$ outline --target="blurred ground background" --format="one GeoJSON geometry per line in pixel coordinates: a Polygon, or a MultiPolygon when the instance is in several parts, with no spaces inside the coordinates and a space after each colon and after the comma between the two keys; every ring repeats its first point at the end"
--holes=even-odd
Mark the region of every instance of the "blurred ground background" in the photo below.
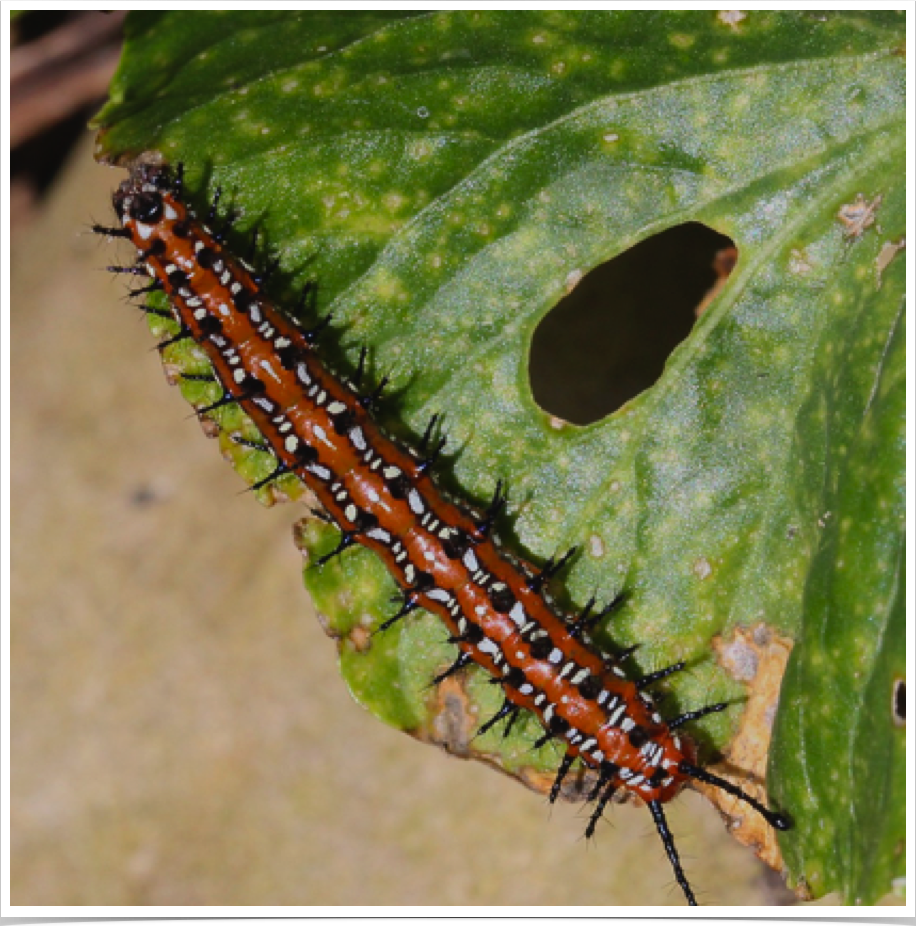
{"type": "MultiPolygon", "coordinates": [[[[49,141],[46,126],[21,143],[18,164],[27,166],[29,145],[55,150],[58,167],[16,192],[12,252],[12,663],[11,903],[18,905],[638,905],[683,903],[647,812],[615,807],[592,845],[581,839],[586,816],[578,806],[555,807],[486,767],[453,759],[380,724],[354,703],[337,673],[334,644],[324,636],[303,589],[290,530],[299,513],[293,505],[264,510],[250,497],[165,380],[142,316],[124,303],[124,282],[103,271],[117,250],[87,231],[91,221],[110,221],[110,193],[123,174],[94,164],[88,131],[71,147],[49,141]]],[[[792,902],[779,879],[729,839],[716,813],[693,794],[685,794],[669,809],[670,822],[701,903],[748,905],[792,902]]],[[[66,118],[85,120],[85,100],[66,118]]]]}

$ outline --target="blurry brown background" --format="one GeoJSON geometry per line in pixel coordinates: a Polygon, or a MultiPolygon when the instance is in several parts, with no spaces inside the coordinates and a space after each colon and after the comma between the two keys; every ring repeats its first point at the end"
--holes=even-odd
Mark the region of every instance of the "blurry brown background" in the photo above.
{"type": "MultiPolygon", "coordinates": [[[[335,646],[323,635],[300,582],[301,563],[290,538],[296,507],[260,508],[200,430],[176,391],[167,387],[142,316],[125,304],[124,282],[103,271],[118,249],[88,232],[90,222],[111,220],[109,198],[122,173],[93,164],[90,134],[73,129],[96,104],[90,95],[58,120],[29,130],[14,156],[14,230],[12,244],[12,816],[12,905],[303,904],[633,905],[683,903],[648,815],[643,809],[615,807],[592,845],[581,839],[586,816],[579,806],[547,807],[545,800],[481,765],[458,761],[378,723],[352,701],[336,670],[335,646]]],[[[716,813],[693,794],[685,794],[669,810],[671,826],[702,904],[788,903],[790,896],[750,853],[733,845],[716,813]]]]}

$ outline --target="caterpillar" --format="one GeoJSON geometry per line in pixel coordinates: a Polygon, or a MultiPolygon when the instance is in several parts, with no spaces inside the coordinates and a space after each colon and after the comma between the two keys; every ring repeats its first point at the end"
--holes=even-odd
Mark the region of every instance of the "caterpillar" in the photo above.
{"type": "Polygon", "coordinates": [[[149,277],[152,283],[137,292],[164,291],[180,331],[162,344],[190,338],[203,350],[224,393],[215,403],[197,410],[201,416],[234,402],[253,420],[276,464],[272,473],[258,485],[292,473],[314,494],[342,534],[338,545],[319,565],[357,542],[377,553],[404,594],[400,609],[377,628],[381,632],[421,607],[441,618],[459,652],[453,664],[434,677],[434,684],[473,663],[483,668],[504,691],[504,704],[480,729],[482,733],[501,721],[511,724],[522,710],[534,712],[545,729],[538,746],[554,738],[566,747],[548,798],[553,803],[569,770],[578,760],[597,774],[588,800],[595,802],[585,834],[591,837],[611,798],[620,790],[636,796],[648,807],[676,879],[689,905],[697,905],[665,817],[664,806],[691,780],[702,781],[750,805],[775,829],[789,829],[790,819],[697,764],[697,748],[680,727],[727,706],[719,702],[664,720],[646,689],[685,667],[680,662],[639,678],[628,678],[621,661],[599,653],[589,640],[588,629],[612,612],[620,598],[597,610],[594,599],[574,618],[560,613],[546,586],[567,559],[552,559],[539,568],[502,548],[494,536],[494,523],[507,498],[500,483],[486,512],[476,512],[440,490],[431,471],[441,445],[428,449],[432,425],[421,443],[424,452],[406,447],[384,432],[373,416],[374,398],[331,374],[316,350],[317,330],[306,331],[270,301],[252,268],[229,252],[222,233],[209,229],[219,201],[218,193],[205,223],[184,202],[183,170],[145,162],[136,164],[112,196],[120,227],[92,226],[97,233],[129,240],[138,251],[138,263],[110,270],[149,277]]]}

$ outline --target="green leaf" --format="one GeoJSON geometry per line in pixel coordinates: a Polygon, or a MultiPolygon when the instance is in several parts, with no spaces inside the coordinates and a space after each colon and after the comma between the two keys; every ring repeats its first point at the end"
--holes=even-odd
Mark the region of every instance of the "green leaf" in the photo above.
{"type": "Polygon", "coordinates": [[[772,763],[781,770],[774,789],[781,805],[793,808],[798,827],[786,844],[792,869],[805,872],[804,879],[814,895],[839,889],[854,904],[872,904],[905,876],[905,728],[895,713],[895,689],[905,678],[905,353],[901,274],[895,282],[900,309],[889,334],[883,325],[879,335],[871,334],[867,318],[848,340],[854,348],[845,368],[822,364],[830,380],[812,405],[811,414],[832,421],[845,438],[834,441],[825,474],[829,487],[829,518],[807,582],[802,632],[784,681],[772,763]],[[867,390],[865,412],[851,433],[842,410],[852,395],[867,390]]]}
{"type": "MultiPolygon", "coordinates": [[[[575,544],[583,550],[566,575],[565,599],[580,607],[596,588],[608,599],[624,587],[630,592],[620,617],[597,634],[610,647],[640,643],[639,671],[687,660],[691,669],[670,682],[669,712],[726,699],[735,710],[705,719],[694,732],[707,749],[727,747],[747,690],[715,662],[712,646],[743,624],[798,639],[770,773],[771,790],[799,824],[783,841],[793,876],[816,892],[839,887],[851,898],[872,898],[890,889],[902,826],[897,731],[888,727],[886,683],[899,667],[887,566],[902,537],[895,505],[904,480],[893,417],[903,389],[902,351],[894,347],[902,301],[903,261],[894,255],[904,233],[904,18],[900,13],[443,12],[423,13],[131,13],[123,61],[98,124],[101,157],[124,161],[149,149],[184,163],[199,206],[218,183],[245,213],[238,230],[261,223],[288,276],[276,290],[282,305],[308,277],[319,280],[322,310],[332,310],[339,339],[325,349],[337,369],[348,370],[365,343],[376,375],[391,375],[394,396],[381,415],[395,433],[417,436],[431,413],[442,411],[454,456],[440,476],[448,489],[481,503],[505,477],[512,502],[500,534],[517,552],[540,560],[575,544]],[[735,240],[741,259],[726,286],[671,358],[658,384],[592,427],[558,426],[532,399],[527,366],[532,332],[575,280],[634,244],[686,220],[703,222],[735,240]],[[849,820],[847,799],[824,794],[839,760],[848,798],[874,808],[869,821],[849,820]],[[857,671],[852,647],[865,627],[887,627],[857,671]],[[847,547],[860,544],[887,554],[856,557],[855,582],[839,568],[847,547]],[[825,812],[846,843],[831,856],[820,829],[825,812]],[[824,666],[824,633],[849,642],[824,666]],[[860,729],[885,744],[872,749],[860,729]]],[[[498,729],[472,741],[473,731],[501,699],[478,671],[442,692],[428,683],[455,655],[436,618],[414,615],[380,636],[370,633],[392,610],[393,583],[370,553],[354,549],[305,579],[341,646],[341,669],[356,698],[387,722],[542,783],[558,759],[550,745],[532,753],[533,717],[503,739],[498,729]]],[[[302,527],[302,542],[314,557],[334,547],[334,529],[312,522],[302,527]]],[[[236,460],[252,482],[268,463],[247,450],[236,460]]],[[[169,356],[180,369],[201,364],[192,346],[169,356]]]]}

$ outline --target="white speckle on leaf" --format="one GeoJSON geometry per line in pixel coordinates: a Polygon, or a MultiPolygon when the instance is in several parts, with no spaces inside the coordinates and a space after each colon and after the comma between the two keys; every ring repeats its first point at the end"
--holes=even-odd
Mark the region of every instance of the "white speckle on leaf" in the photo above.
{"type": "Polygon", "coordinates": [[[718,20],[722,23],[737,32],[741,22],[747,18],[748,14],[745,11],[731,10],[729,11],[719,11],[717,15],[718,20]]]}
{"type": "Polygon", "coordinates": [[[709,562],[705,557],[699,557],[694,563],[692,568],[695,575],[702,580],[708,577],[712,572],[712,567],[709,562]]]}
{"type": "Polygon", "coordinates": [[[802,275],[809,273],[812,269],[812,266],[805,251],[798,249],[793,249],[790,254],[789,265],[789,269],[793,274],[802,275]]]}
{"type": "Polygon", "coordinates": [[[696,40],[695,36],[681,33],[681,34],[672,34],[669,39],[670,43],[676,47],[683,49],[688,49],[694,44],[696,40]]]}
{"type": "Polygon", "coordinates": [[[581,269],[576,268],[567,275],[565,282],[565,290],[566,294],[571,293],[582,279],[584,275],[581,269]]]}

